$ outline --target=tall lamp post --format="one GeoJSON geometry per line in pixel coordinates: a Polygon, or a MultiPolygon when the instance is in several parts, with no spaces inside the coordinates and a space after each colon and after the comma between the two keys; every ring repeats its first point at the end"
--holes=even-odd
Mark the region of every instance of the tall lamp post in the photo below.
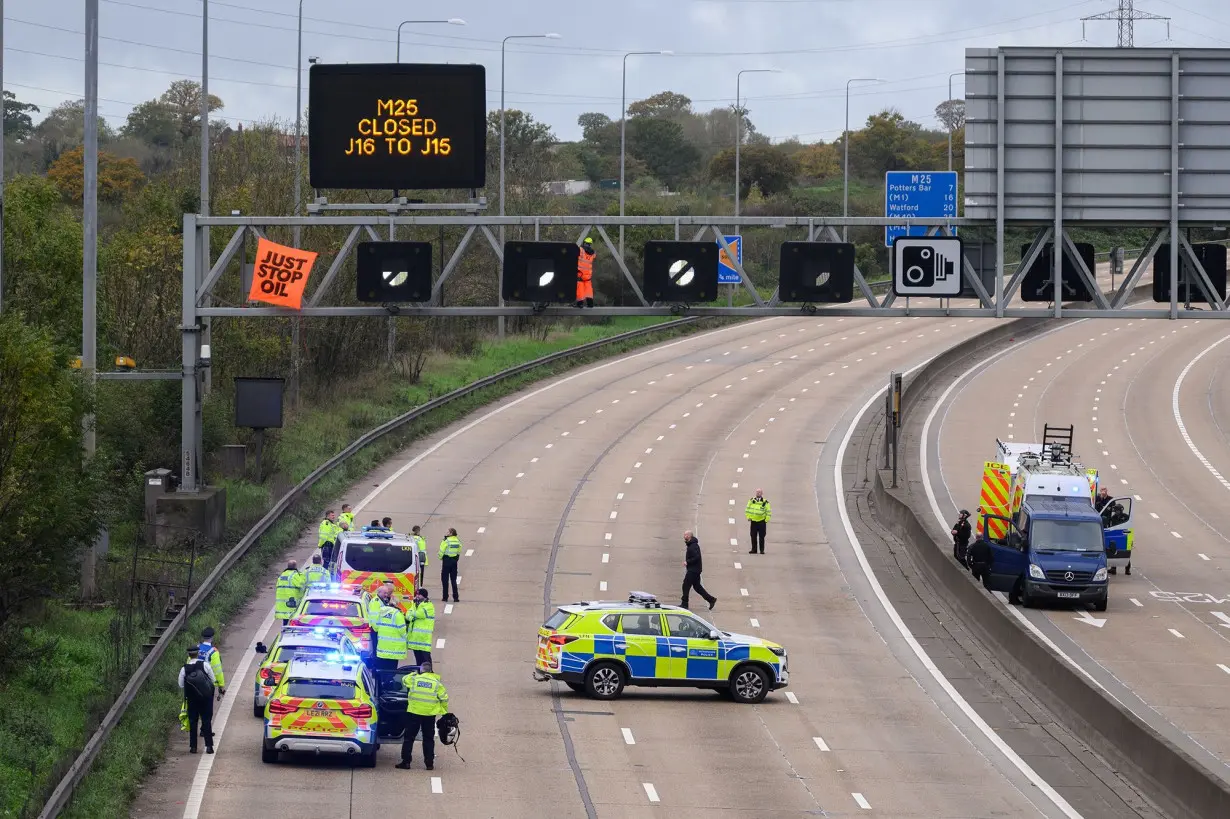
{"type": "Polygon", "coordinates": [[[735,124],[735,173],[734,214],[737,218],[740,213],[740,159],[741,137],[741,123],[743,116],[741,106],[741,76],[745,73],[782,73],[779,69],[770,68],[766,69],[747,69],[737,72],[736,89],[735,124]]]}
{"type": "MultiPolygon", "coordinates": [[[[948,133],[948,145],[947,149],[948,171],[952,171],[953,167],[952,139],[953,133],[953,127],[949,124],[948,133]]],[[[948,94],[947,101],[952,102],[952,78],[956,76],[964,76],[965,71],[951,73],[948,78],[948,94]]]]}
{"type": "MultiPolygon", "coordinates": [[[[649,55],[658,55],[669,56],[675,54],[670,49],[660,51],[640,51],[628,52],[623,55],[621,110],[620,174],[619,203],[619,214],[622,218],[625,214],[625,175],[627,106],[626,101],[626,78],[627,60],[628,56],[649,55]]],[[[621,223],[619,231],[619,251],[621,258],[624,253],[624,227],[621,223]]]]}
{"type": "MultiPolygon", "coordinates": [[[[845,129],[843,133],[844,160],[843,177],[843,217],[848,217],[848,180],[849,174],[848,170],[849,162],[849,93],[850,85],[855,82],[867,82],[878,83],[884,81],[877,78],[855,78],[847,81],[846,88],[845,117],[845,129]]],[[[847,241],[848,226],[843,225],[842,232],[843,242],[847,241]]]]}
{"type": "MultiPolygon", "coordinates": [[[[560,34],[552,32],[543,34],[525,35],[511,35],[504,37],[501,46],[500,137],[500,209],[499,213],[502,218],[505,214],[505,55],[507,42],[512,39],[560,39],[560,34]]],[[[505,318],[501,314],[498,318],[498,337],[502,340],[505,335],[505,318]]],[[[502,292],[502,266],[501,264],[499,279],[498,305],[503,308],[504,304],[502,292]]],[[[501,253],[505,240],[505,226],[501,224],[500,233],[501,253]]]]}
{"type": "Polygon", "coordinates": [[[400,63],[401,31],[402,27],[408,24],[446,24],[463,26],[466,25],[466,20],[459,18],[451,18],[446,20],[409,20],[401,22],[397,29],[397,53],[396,62],[400,63]]]}

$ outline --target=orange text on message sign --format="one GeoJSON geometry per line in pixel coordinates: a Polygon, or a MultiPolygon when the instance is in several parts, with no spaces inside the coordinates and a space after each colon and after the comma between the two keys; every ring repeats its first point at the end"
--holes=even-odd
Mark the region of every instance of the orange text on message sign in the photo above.
{"type": "Polygon", "coordinates": [[[300,309],[307,280],[318,254],[292,247],[281,245],[260,237],[258,244],[253,279],[248,299],[294,309],[300,309]]]}

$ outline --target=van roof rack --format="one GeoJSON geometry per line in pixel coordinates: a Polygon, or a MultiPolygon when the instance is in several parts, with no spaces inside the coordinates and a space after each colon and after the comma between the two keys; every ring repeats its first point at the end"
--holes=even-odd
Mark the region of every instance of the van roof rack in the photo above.
{"type": "Polygon", "coordinates": [[[653,608],[660,608],[660,604],[655,594],[642,591],[631,591],[629,595],[628,602],[632,604],[644,605],[653,608]]]}
{"type": "Polygon", "coordinates": [[[1043,444],[1044,452],[1043,457],[1048,458],[1054,462],[1070,462],[1073,458],[1074,425],[1063,427],[1044,424],[1043,444]]]}

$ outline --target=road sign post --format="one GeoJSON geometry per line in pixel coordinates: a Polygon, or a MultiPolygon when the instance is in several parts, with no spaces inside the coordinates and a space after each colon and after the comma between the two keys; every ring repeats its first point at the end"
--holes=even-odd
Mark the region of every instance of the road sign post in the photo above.
{"type": "MultiPolygon", "coordinates": [[[[956,172],[891,171],[886,173],[885,184],[885,216],[900,218],[940,218],[957,216],[958,176],[956,172]]],[[[927,234],[928,228],[924,226],[886,226],[885,231],[885,247],[892,247],[895,238],[899,236],[921,237],[927,234]]],[[[957,229],[950,227],[949,231],[955,234],[957,229]]]]}

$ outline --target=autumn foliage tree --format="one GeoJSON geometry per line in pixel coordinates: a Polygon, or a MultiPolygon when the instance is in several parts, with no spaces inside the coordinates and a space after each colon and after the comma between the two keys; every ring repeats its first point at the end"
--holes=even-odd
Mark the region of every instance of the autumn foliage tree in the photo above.
{"type": "MultiPolygon", "coordinates": [[[[100,201],[116,203],[139,188],[146,179],[135,159],[121,157],[99,150],[97,163],[98,197],[100,201]]],[[[76,204],[82,204],[84,196],[84,147],[78,146],[61,154],[48,170],[47,176],[68,200],[76,204]]]]}

